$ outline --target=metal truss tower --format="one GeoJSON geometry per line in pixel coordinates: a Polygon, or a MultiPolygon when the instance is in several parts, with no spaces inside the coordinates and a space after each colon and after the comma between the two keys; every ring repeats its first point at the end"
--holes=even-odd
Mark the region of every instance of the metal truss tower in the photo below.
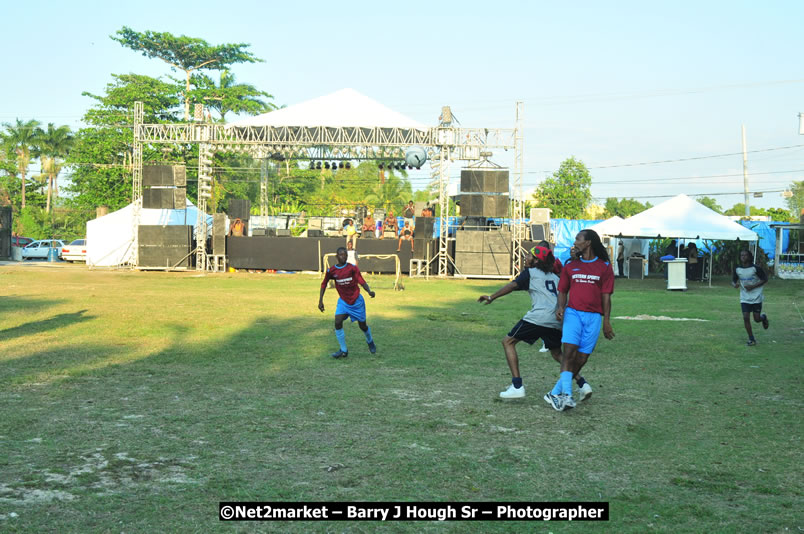
{"type": "Polygon", "coordinates": [[[516,104],[516,125],[514,137],[514,185],[512,190],[513,196],[511,222],[513,244],[512,249],[512,273],[516,276],[521,272],[521,262],[525,252],[522,243],[527,237],[528,226],[524,214],[525,201],[522,187],[524,172],[524,150],[523,109],[524,103],[519,100],[516,104]]]}
{"type": "Polygon", "coordinates": [[[201,126],[200,136],[202,140],[199,146],[198,191],[198,199],[197,203],[198,215],[196,226],[196,270],[206,271],[208,264],[206,250],[206,243],[208,230],[207,217],[207,200],[211,198],[212,192],[212,164],[213,150],[211,144],[206,141],[207,133],[207,125],[201,126]]]}
{"type": "Polygon", "coordinates": [[[140,129],[143,125],[144,117],[144,103],[138,101],[134,103],[133,130],[132,173],[133,178],[132,187],[132,201],[134,214],[133,219],[133,241],[131,246],[133,247],[133,265],[137,266],[139,263],[138,251],[139,253],[138,236],[142,205],[143,189],[142,183],[143,163],[143,151],[142,134],[140,129]]]}

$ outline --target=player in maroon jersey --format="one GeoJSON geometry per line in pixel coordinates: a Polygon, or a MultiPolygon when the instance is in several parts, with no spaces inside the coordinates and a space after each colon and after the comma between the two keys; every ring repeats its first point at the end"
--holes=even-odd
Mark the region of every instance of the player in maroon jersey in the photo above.
{"type": "Polygon", "coordinates": [[[343,323],[348,316],[352,322],[357,321],[360,329],[364,332],[369,349],[372,354],[376,353],[376,346],[372,337],[371,331],[366,322],[366,313],[365,302],[359,290],[360,285],[373,299],[376,293],[371,290],[363,278],[358,267],[347,262],[347,249],[341,246],[336,252],[337,264],[327,271],[321,285],[318,308],[323,313],[325,309],[323,299],[329,281],[333,280],[339,295],[335,313],[335,334],[340,346],[340,350],[330,355],[334,358],[343,358],[348,356],[343,323]]]}
{"type": "MultiPolygon", "coordinates": [[[[544,399],[559,411],[576,406],[572,396],[572,375],[579,373],[596,345],[602,324],[604,335],[607,339],[614,339],[614,333],[610,323],[611,298],[614,288],[614,275],[607,252],[596,232],[586,229],[577,234],[573,249],[578,252],[563,268],[558,288],[558,305],[556,309],[556,316],[562,323],[562,340],[563,346],[560,378],[551,392],[545,395],[544,399]]],[[[581,400],[589,397],[581,391],[581,400]]]]}

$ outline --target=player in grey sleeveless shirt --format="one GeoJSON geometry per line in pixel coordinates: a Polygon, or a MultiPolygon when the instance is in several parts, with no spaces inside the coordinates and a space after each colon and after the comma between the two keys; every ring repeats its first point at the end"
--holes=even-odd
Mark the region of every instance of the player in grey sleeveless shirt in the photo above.
{"type": "MultiPolygon", "coordinates": [[[[477,301],[489,304],[498,298],[517,290],[527,290],[531,299],[531,308],[502,341],[503,347],[512,377],[512,384],[504,391],[500,393],[500,398],[520,398],[526,396],[519,369],[518,355],[515,346],[520,340],[532,345],[537,339],[542,339],[556,361],[561,362],[561,324],[555,316],[558,294],[557,289],[559,278],[553,271],[554,257],[549,248],[536,246],[531,249],[525,261],[525,268],[518,277],[490,296],[482,295],[477,301]]],[[[575,376],[580,388],[586,383],[582,377],[575,376]]],[[[592,388],[586,384],[589,394],[592,388]]]]}
{"type": "Polygon", "coordinates": [[[740,253],[740,260],[741,264],[734,269],[732,283],[735,288],[740,287],[740,299],[745,328],[749,337],[747,345],[752,346],[757,345],[753,333],[750,317],[753,312],[754,322],[762,322],[764,330],[769,327],[769,321],[766,314],[762,314],[762,305],[764,298],[762,286],[768,281],[767,275],[762,268],[754,264],[752,252],[743,249],[740,253]]]}

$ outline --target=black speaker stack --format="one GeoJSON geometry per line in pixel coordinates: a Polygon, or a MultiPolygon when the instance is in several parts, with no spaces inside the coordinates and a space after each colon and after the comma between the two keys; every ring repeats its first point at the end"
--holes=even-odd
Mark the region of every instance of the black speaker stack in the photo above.
{"type": "Polygon", "coordinates": [[[251,207],[250,200],[246,199],[229,199],[229,208],[227,211],[227,215],[229,216],[230,220],[239,219],[244,222],[248,222],[250,215],[250,209],[251,207]]]}
{"type": "Polygon", "coordinates": [[[460,200],[462,216],[502,218],[508,216],[509,208],[509,172],[505,169],[461,169],[461,193],[460,200]]]}
{"type": "Polygon", "coordinates": [[[549,234],[548,225],[544,224],[531,224],[531,240],[536,242],[544,240],[548,240],[549,234]]]}
{"type": "Polygon", "coordinates": [[[466,275],[481,275],[510,276],[511,272],[512,250],[512,232],[499,230],[486,232],[466,231],[456,232],[455,263],[460,273],[466,275]]]}
{"type": "Polygon", "coordinates": [[[213,213],[212,238],[211,246],[213,255],[226,255],[226,215],[222,213],[213,213]]]}
{"type": "Polygon", "coordinates": [[[435,227],[434,225],[435,221],[435,217],[428,217],[416,216],[414,222],[414,233],[416,238],[432,238],[434,233],[435,227]]]}
{"type": "Polygon", "coordinates": [[[230,199],[227,212],[230,222],[240,219],[243,224],[243,236],[247,236],[248,234],[250,212],[251,204],[249,199],[230,199]]]}
{"type": "Polygon", "coordinates": [[[182,165],[144,165],[142,177],[143,193],[143,208],[150,209],[186,209],[186,167],[182,165]]]}
{"type": "Polygon", "coordinates": [[[182,267],[187,268],[191,266],[192,226],[178,225],[165,226],[157,225],[139,225],[138,230],[138,268],[175,268],[182,267]]]}

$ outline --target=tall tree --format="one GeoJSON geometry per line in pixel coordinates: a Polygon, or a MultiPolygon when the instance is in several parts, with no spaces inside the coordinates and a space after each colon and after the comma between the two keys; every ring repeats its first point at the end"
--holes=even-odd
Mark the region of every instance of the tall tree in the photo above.
{"type": "Polygon", "coordinates": [[[706,196],[696,197],[697,202],[703,205],[720,214],[723,214],[723,209],[717,202],[714,198],[706,196]]]}
{"type": "Polygon", "coordinates": [[[167,63],[173,68],[184,72],[186,85],[183,95],[184,103],[184,120],[189,121],[189,115],[191,92],[191,76],[193,72],[201,69],[214,70],[223,70],[234,64],[263,62],[245,49],[251,45],[243,43],[211,45],[202,39],[183,36],[175,36],[166,32],[138,32],[125,26],[110,37],[124,46],[138,52],[149,58],[157,58],[167,63]]]}
{"type": "Polygon", "coordinates": [[[580,160],[570,157],[562,162],[559,168],[551,177],[544,180],[538,187],[533,196],[538,206],[550,208],[554,218],[580,219],[591,200],[591,185],[592,179],[588,170],[580,160]]]}
{"type": "Polygon", "coordinates": [[[31,153],[36,147],[36,141],[37,129],[40,125],[39,121],[35,120],[23,121],[17,118],[15,124],[5,123],[4,143],[8,149],[13,150],[16,155],[18,171],[21,177],[21,208],[24,209],[26,205],[26,183],[28,166],[30,165],[31,153]]]}
{"type": "MultiPolygon", "coordinates": [[[[722,215],[745,217],[745,203],[738,203],[728,209],[724,211],[722,215]]],[[[755,206],[750,206],[750,216],[763,216],[767,215],[765,208],[759,208],[755,206]]]]}
{"type": "MultiPolygon", "coordinates": [[[[114,81],[108,84],[104,95],[83,94],[97,101],[87,112],[83,120],[92,127],[79,129],[75,143],[66,161],[74,169],[69,190],[74,194],[70,202],[88,217],[93,215],[95,208],[103,205],[116,210],[131,202],[132,187],[131,172],[131,153],[133,140],[132,113],[135,101],[143,101],[145,123],[176,122],[180,102],[177,86],[143,75],[127,74],[123,75],[112,75],[114,81]]],[[[144,146],[143,161],[160,161],[166,158],[157,148],[144,146]]],[[[176,155],[168,154],[172,159],[185,160],[184,153],[192,153],[191,147],[178,146],[176,155]]]]}
{"type": "Polygon", "coordinates": [[[787,206],[794,218],[798,218],[802,215],[804,215],[804,181],[794,181],[789,188],[792,193],[792,197],[786,199],[787,206]]]}
{"type": "Polygon", "coordinates": [[[251,85],[236,83],[235,75],[228,70],[221,71],[219,83],[215,83],[214,79],[202,73],[197,73],[192,76],[193,85],[197,88],[191,92],[192,100],[205,102],[208,108],[216,110],[220,116],[221,122],[225,122],[225,115],[230,112],[254,115],[268,112],[278,108],[272,103],[266,102],[262,98],[274,98],[269,93],[262,91],[251,85]]]}
{"type": "Polygon", "coordinates": [[[605,207],[605,216],[608,218],[618,216],[622,218],[626,218],[635,215],[653,206],[648,202],[643,204],[634,199],[626,198],[619,200],[613,197],[606,198],[605,207]]]}
{"type": "Polygon", "coordinates": [[[65,125],[56,128],[53,123],[49,123],[46,130],[38,129],[37,134],[37,141],[42,173],[46,178],[48,186],[46,206],[46,212],[50,212],[52,200],[58,195],[58,188],[57,177],[73,143],[74,138],[69,127],[65,125]]]}

